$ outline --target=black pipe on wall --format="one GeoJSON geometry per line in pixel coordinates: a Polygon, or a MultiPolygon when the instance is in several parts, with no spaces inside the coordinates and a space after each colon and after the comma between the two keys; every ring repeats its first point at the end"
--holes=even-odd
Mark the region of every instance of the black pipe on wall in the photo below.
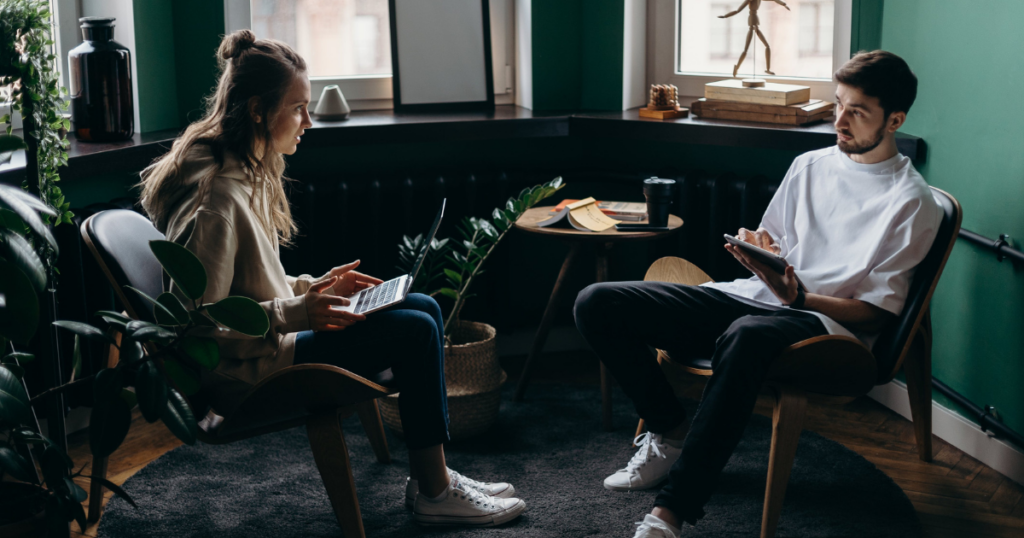
{"type": "Polygon", "coordinates": [[[1024,437],[997,420],[990,410],[981,408],[942,382],[933,378],[932,383],[933,387],[958,405],[968,410],[984,431],[992,430],[998,438],[1006,439],[1024,450],[1024,437]]]}
{"type": "Polygon", "coordinates": [[[995,252],[999,261],[1009,257],[1013,262],[1024,263],[1024,252],[1011,247],[1007,240],[1008,236],[1004,234],[1000,235],[999,239],[993,240],[971,231],[961,228],[959,232],[959,237],[977,245],[987,248],[995,252]]]}

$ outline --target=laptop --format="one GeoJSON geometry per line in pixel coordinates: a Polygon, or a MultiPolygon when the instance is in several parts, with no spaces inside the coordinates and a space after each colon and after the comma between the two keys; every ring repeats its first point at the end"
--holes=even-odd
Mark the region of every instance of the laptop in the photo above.
{"type": "Polygon", "coordinates": [[[446,204],[446,199],[444,199],[426,239],[426,247],[416,260],[411,273],[387,281],[375,286],[363,290],[350,298],[350,304],[343,307],[332,307],[336,309],[359,314],[368,314],[402,302],[406,297],[422,266],[427,253],[441,222],[446,204]]]}

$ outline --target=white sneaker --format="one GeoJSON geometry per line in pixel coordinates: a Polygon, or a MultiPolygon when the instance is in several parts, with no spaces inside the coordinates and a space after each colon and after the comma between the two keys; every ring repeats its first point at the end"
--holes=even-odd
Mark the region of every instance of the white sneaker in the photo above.
{"type": "Polygon", "coordinates": [[[454,525],[488,527],[500,525],[519,517],[526,508],[525,502],[517,498],[501,498],[489,496],[469,487],[453,477],[443,499],[438,501],[432,500],[423,495],[417,495],[414,505],[414,522],[423,525],[454,525]]]}
{"type": "Polygon", "coordinates": [[[665,522],[652,514],[647,514],[642,522],[637,522],[638,528],[633,538],[679,538],[678,532],[676,531],[665,522]]]}
{"type": "Polygon", "coordinates": [[[648,432],[639,436],[634,440],[634,444],[638,445],[639,449],[624,469],[620,469],[605,479],[604,484],[605,488],[616,491],[628,491],[648,489],[656,487],[666,479],[672,466],[682,453],[682,448],[673,447],[663,442],[662,435],[648,432]]]}
{"type": "MultiPolygon", "coordinates": [[[[511,484],[503,482],[494,483],[482,482],[466,477],[455,471],[447,468],[451,480],[461,482],[464,486],[490,496],[502,498],[510,498],[514,495],[516,490],[511,484]]],[[[407,483],[405,493],[405,504],[407,509],[412,510],[419,491],[418,481],[407,477],[407,483]]]]}

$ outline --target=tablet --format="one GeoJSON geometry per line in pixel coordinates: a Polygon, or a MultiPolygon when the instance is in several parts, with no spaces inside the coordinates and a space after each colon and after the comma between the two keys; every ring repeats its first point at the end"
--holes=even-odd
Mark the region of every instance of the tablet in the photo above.
{"type": "MultiPolygon", "coordinates": [[[[724,234],[725,240],[732,245],[743,249],[745,253],[767,266],[779,274],[785,274],[785,269],[790,264],[781,256],[763,249],[741,240],[729,234],[724,234]]],[[[806,288],[797,276],[799,287],[806,292],[806,288]]]]}

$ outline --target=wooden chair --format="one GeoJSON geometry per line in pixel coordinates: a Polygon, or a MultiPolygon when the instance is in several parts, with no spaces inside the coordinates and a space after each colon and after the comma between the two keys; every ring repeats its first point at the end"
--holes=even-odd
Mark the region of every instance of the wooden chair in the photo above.
{"type": "MultiPolygon", "coordinates": [[[[839,335],[825,335],[801,341],[785,349],[769,371],[766,386],[774,397],[773,428],[761,531],[761,538],[774,537],[805,414],[808,392],[843,397],[848,400],[865,394],[876,385],[888,383],[902,367],[905,372],[919,456],[922,461],[931,461],[931,329],[928,308],[930,300],[958,234],[962,216],[959,204],[951,195],[933,187],[933,196],[945,213],[939,231],[930,250],[915,272],[904,308],[897,320],[884,331],[871,351],[857,339],[839,335]]],[[[712,281],[710,277],[690,262],[679,258],[668,257],[657,260],[649,269],[644,280],[696,285],[712,281]]],[[[658,350],[658,363],[675,365],[692,374],[707,377],[712,375],[711,359],[703,358],[676,361],[665,350],[658,350]]],[[[644,424],[641,419],[636,435],[643,433],[644,424]]]]}
{"type": "MultiPolygon", "coordinates": [[[[388,386],[394,381],[389,369],[370,380],[340,368],[324,364],[305,364],[287,367],[263,379],[246,394],[235,410],[222,417],[211,410],[198,424],[198,439],[207,444],[224,444],[305,424],[316,464],[340,526],[347,538],[361,538],[365,536],[345,441],[340,420],[354,413],[358,414],[379,462],[390,463],[390,457],[377,405],[376,398],[397,392],[388,386]]],[[[109,281],[130,317],[153,322],[152,308],[138,294],[125,292],[124,286],[129,285],[155,297],[162,292],[162,268],[149,248],[149,240],[165,239],[146,218],[132,211],[111,210],[98,213],[83,222],[81,229],[83,239],[109,281]]],[[[102,507],[102,484],[97,480],[91,484],[89,521],[98,521],[102,507]]],[[[93,476],[106,477],[107,458],[93,458],[93,476]]],[[[108,366],[117,364],[116,349],[112,345],[108,366]]]]}

